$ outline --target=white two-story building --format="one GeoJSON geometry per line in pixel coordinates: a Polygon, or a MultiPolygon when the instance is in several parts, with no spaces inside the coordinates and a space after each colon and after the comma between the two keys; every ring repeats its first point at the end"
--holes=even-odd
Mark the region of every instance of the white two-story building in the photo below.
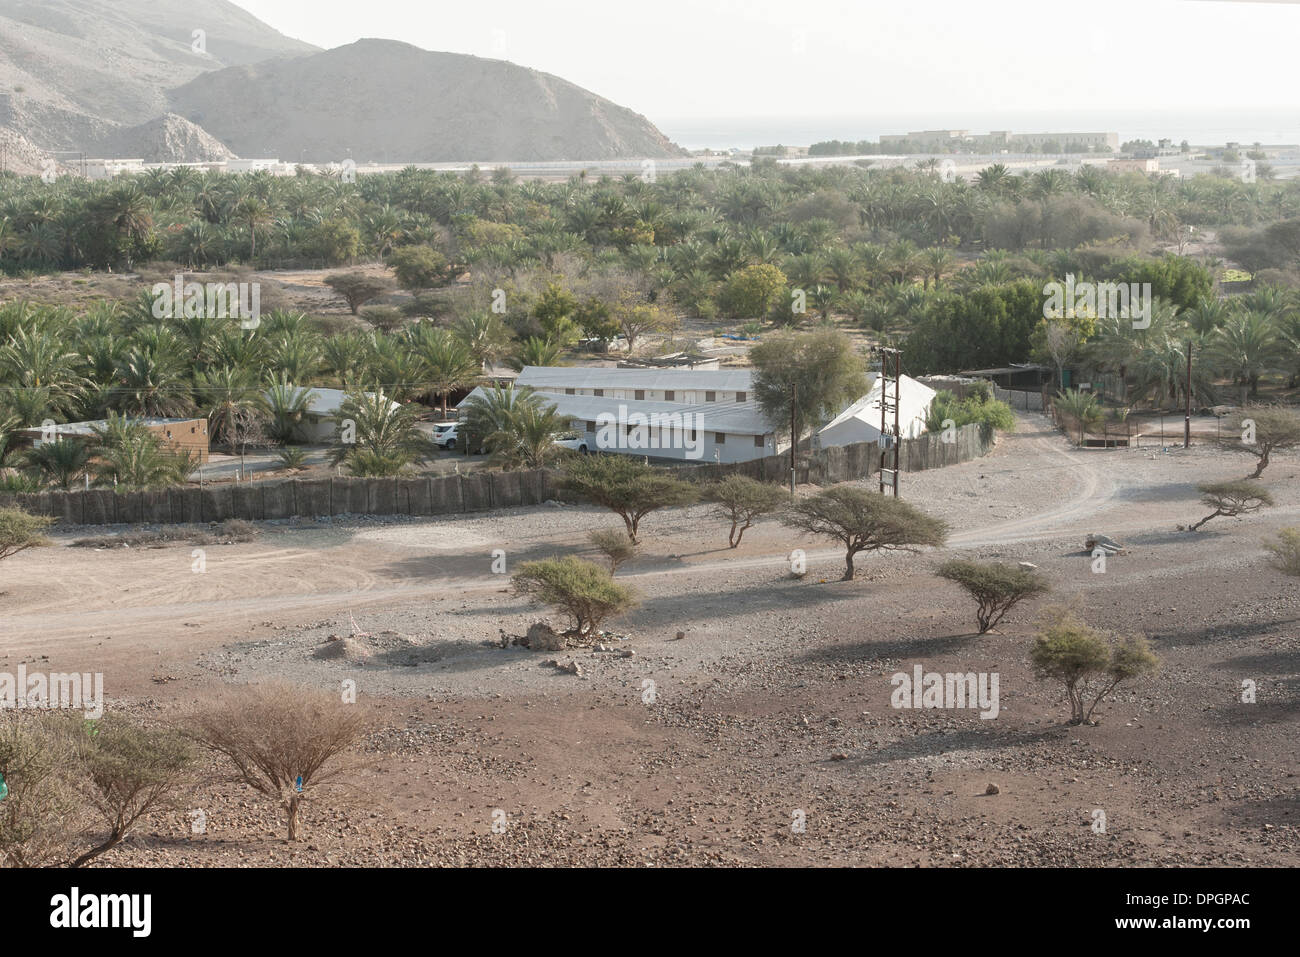
{"type": "MultiPolygon", "coordinates": [[[[752,392],[752,369],[691,370],[685,369],[586,367],[524,367],[515,382],[540,394],[586,441],[588,449],[678,460],[729,463],[746,461],[780,453],[774,428],[760,410],[752,392]]],[[[476,388],[465,401],[483,392],[476,388]]]]}

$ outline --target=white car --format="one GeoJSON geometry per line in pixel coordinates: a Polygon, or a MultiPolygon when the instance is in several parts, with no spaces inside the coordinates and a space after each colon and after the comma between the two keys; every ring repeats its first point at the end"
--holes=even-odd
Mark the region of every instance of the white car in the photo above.
{"type": "MultiPolygon", "coordinates": [[[[432,436],[433,443],[444,450],[453,451],[458,448],[460,438],[458,429],[461,423],[452,422],[435,424],[432,436]]],[[[484,449],[480,448],[477,454],[484,454],[484,449]]]]}
{"type": "Polygon", "coordinates": [[[435,424],[432,435],[433,442],[441,448],[454,450],[457,446],[458,426],[457,422],[435,424]]]}
{"type": "Polygon", "coordinates": [[[576,432],[570,432],[562,435],[554,440],[555,445],[583,454],[587,454],[588,450],[588,445],[586,439],[580,434],[576,432]]]}

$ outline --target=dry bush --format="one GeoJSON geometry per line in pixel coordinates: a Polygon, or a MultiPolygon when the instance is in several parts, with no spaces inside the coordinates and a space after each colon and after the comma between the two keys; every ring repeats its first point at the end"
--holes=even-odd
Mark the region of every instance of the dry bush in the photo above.
{"type": "Polygon", "coordinates": [[[624,530],[616,529],[603,529],[590,532],[588,537],[591,542],[605,557],[610,562],[610,574],[616,573],[619,567],[634,557],[637,547],[624,530]]]}
{"type": "Polygon", "coordinates": [[[195,710],[187,721],[194,735],[203,745],[224,756],[234,768],[234,778],[277,802],[285,812],[288,840],[298,840],[302,803],[317,793],[326,793],[347,769],[340,758],[360,741],[371,725],[368,715],[359,705],[345,703],[339,695],[280,682],[230,688],[209,705],[195,710]]]}
{"type": "Polygon", "coordinates": [[[1300,577],[1300,528],[1289,527],[1281,529],[1278,533],[1275,540],[1265,541],[1264,546],[1272,555],[1272,563],[1277,569],[1290,576],[1300,577]]]}

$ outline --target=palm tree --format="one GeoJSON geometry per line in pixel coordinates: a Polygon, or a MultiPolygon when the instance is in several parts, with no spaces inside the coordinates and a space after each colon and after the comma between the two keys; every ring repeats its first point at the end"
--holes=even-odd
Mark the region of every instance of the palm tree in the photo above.
{"type": "Polygon", "coordinates": [[[1276,361],[1281,358],[1281,345],[1276,326],[1268,313],[1252,310],[1233,313],[1209,338],[1209,354],[1221,370],[1228,374],[1240,388],[1240,400],[1243,405],[1249,401],[1249,397],[1257,394],[1260,376],[1275,367],[1276,361]]]}
{"type": "Polygon", "coordinates": [[[504,436],[510,432],[512,420],[526,407],[539,407],[543,401],[539,395],[527,387],[517,388],[513,384],[504,386],[496,385],[488,389],[477,390],[460,406],[465,422],[465,440],[467,448],[474,449],[476,445],[491,451],[492,446],[488,438],[504,436]]]}
{"type": "Polygon", "coordinates": [[[450,393],[466,386],[482,374],[482,367],[464,343],[445,330],[437,329],[423,323],[413,328],[412,346],[423,361],[426,369],[424,383],[429,393],[440,398],[443,418],[447,416],[447,399],[450,393]]]}
{"type": "Polygon", "coordinates": [[[923,269],[925,278],[925,286],[929,286],[931,279],[936,287],[940,284],[942,278],[950,273],[954,267],[955,262],[954,258],[950,252],[940,247],[932,247],[923,251],[920,256],[920,264],[923,269]]]}
{"type": "Polygon", "coordinates": [[[27,451],[22,459],[28,467],[38,470],[46,481],[65,491],[71,489],[78,479],[86,473],[90,460],[90,451],[83,441],[60,439],[53,441],[43,442],[27,451]]]}
{"type": "Polygon", "coordinates": [[[200,372],[194,381],[200,408],[206,411],[209,423],[209,433],[213,442],[231,448],[247,432],[246,425],[251,421],[270,413],[255,370],[225,366],[208,372],[200,372]]]}
{"type": "Polygon", "coordinates": [[[141,423],[130,421],[123,417],[110,414],[105,425],[93,428],[100,444],[92,468],[98,485],[122,485],[132,488],[157,488],[184,483],[195,465],[188,455],[177,455],[166,450],[157,436],[141,423]]]}
{"type": "Polygon", "coordinates": [[[453,334],[464,345],[479,364],[480,370],[486,369],[489,365],[494,366],[504,355],[509,344],[509,333],[499,316],[485,310],[478,310],[467,314],[455,322],[452,328],[453,334]]]}
{"type": "Polygon", "coordinates": [[[525,401],[519,404],[505,420],[502,428],[486,437],[483,444],[491,451],[491,461],[507,470],[515,468],[540,469],[569,451],[556,444],[556,439],[567,430],[567,422],[558,415],[554,406],[525,401]]]}
{"type": "Polygon", "coordinates": [[[256,230],[270,223],[274,220],[273,212],[265,201],[255,196],[246,196],[237,203],[232,212],[232,216],[239,222],[248,226],[250,233],[250,263],[255,262],[256,252],[256,230]]]}
{"type": "Polygon", "coordinates": [[[1102,418],[1102,411],[1097,397],[1093,393],[1074,390],[1067,390],[1056,394],[1052,407],[1059,413],[1076,423],[1079,430],[1079,444],[1083,443],[1087,430],[1102,418]]]}
{"type": "Polygon", "coordinates": [[[299,436],[298,430],[317,394],[308,389],[292,385],[287,379],[281,378],[271,384],[265,395],[265,399],[270,417],[268,430],[272,438],[280,442],[292,442],[297,440],[299,436]]]}
{"type": "Polygon", "coordinates": [[[132,348],[119,363],[109,401],[113,408],[141,417],[171,417],[187,413],[192,407],[188,386],[179,366],[169,354],[147,347],[132,348]]]}
{"type": "Polygon", "coordinates": [[[541,339],[537,337],[530,337],[520,345],[515,355],[507,360],[507,364],[516,371],[520,371],[527,366],[552,366],[559,365],[560,346],[549,339],[541,339]]]}
{"type": "Polygon", "coordinates": [[[338,441],[331,457],[335,464],[346,462],[351,472],[358,475],[396,475],[413,463],[432,454],[433,446],[417,427],[417,413],[414,406],[395,403],[381,391],[369,392],[353,391],[346,394],[338,412],[339,423],[348,422],[352,427],[351,436],[340,426],[338,441]]]}

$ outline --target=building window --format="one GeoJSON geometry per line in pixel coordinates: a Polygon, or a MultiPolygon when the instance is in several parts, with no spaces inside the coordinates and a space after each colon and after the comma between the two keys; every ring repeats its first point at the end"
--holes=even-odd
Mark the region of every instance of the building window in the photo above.
{"type": "Polygon", "coordinates": [[[665,392],[665,401],[671,402],[675,400],[675,391],[669,390],[665,392]]]}
{"type": "Polygon", "coordinates": [[[595,389],[593,392],[594,396],[599,397],[604,397],[604,389],[595,389]]]}
{"type": "Polygon", "coordinates": [[[716,402],[716,392],[712,391],[705,391],[705,402],[716,402]]]}
{"type": "Polygon", "coordinates": [[[645,390],[634,390],[634,399],[639,401],[645,399],[645,390]]]}
{"type": "Polygon", "coordinates": [[[747,398],[747,394],[742,391],[736,393],[736,401],[740,403],[746,402],[747,398]]]}
{"type": "Polygon", "coordinates": [[[763,448],[765,445],[765,437],[762,435],[754,435],[754,446],[757,448],[763,448]]]}
{"type": "Polygon", "coordinates": [[[567,395],[575,395],[575,388],[566,388],[564,394],[567,395]]]}
{"type": "Polygon", "coordinates": [[[725,444],[726,440],[726,433],[717,432],[715,435],[715,444],[720,445],[725,444]]]}

